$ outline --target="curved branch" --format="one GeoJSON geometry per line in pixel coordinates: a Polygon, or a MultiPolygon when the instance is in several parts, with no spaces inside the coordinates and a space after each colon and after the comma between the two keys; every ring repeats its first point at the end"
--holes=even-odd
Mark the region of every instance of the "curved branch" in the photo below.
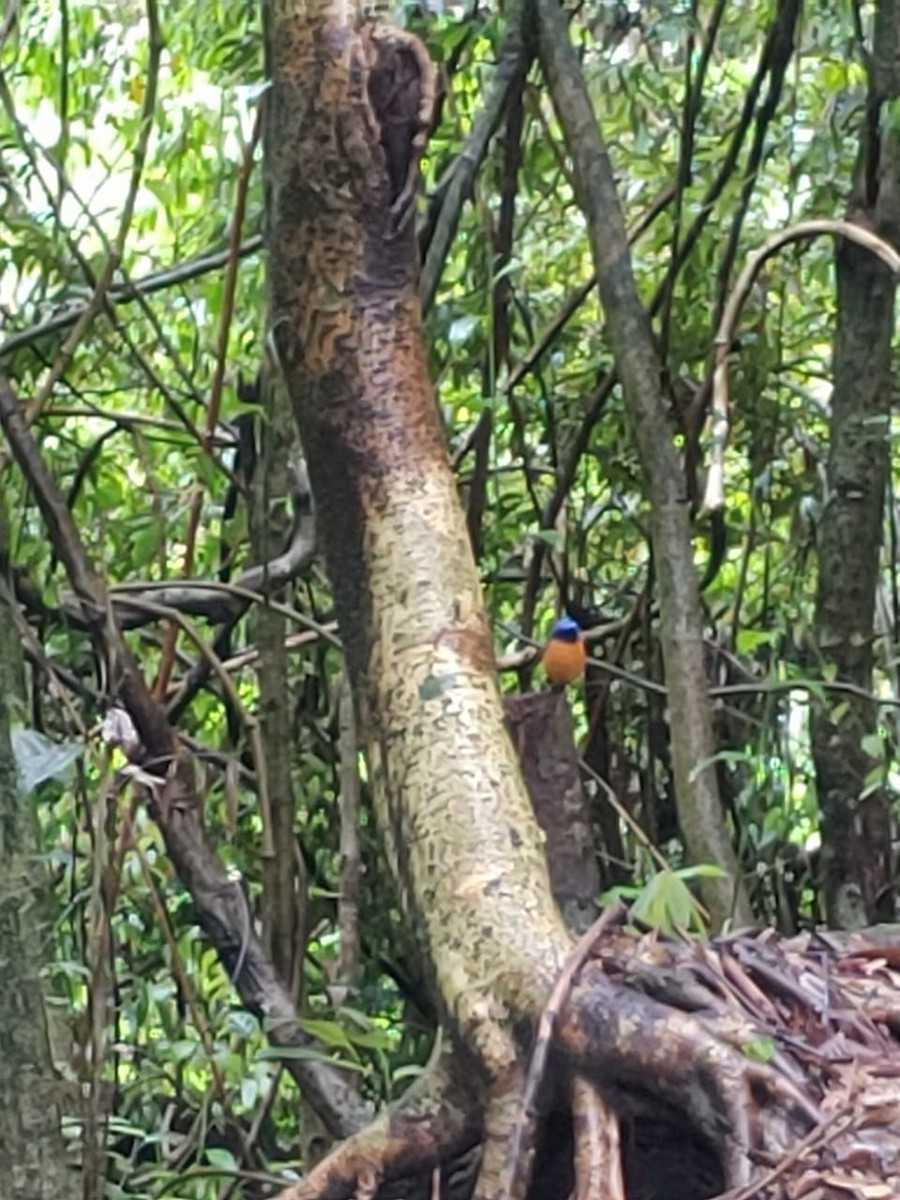
{"type": "MultiPolygon", "coordinates": [[[[316,545],[315,523],[309,493],[296,497],[297,513],[290,542],[285,551],[269,561],[248,568],[232,582],[201,580],[127,582],[108,586],[110,598],[116,609],[116,620],[121,629],[128,630],[140,627],[159,617],[147,605],[161,606],[194,617],[201,617],[218,624],[234,624],[254,603],[263,602],[275,591],[298,578],[308,569],[315,555],[316,545]]],[[[75,629],[89,628],[78,605],[66,600],[54,610],[43,604],[40,591],[22,572],[13,566],[16,595],[27,611],[37,612],[44,616],[56,616],[75,629]]],[[[339,644],[331,630],[303,617],[303,623],[334,644],[339,644]]],[[[297,620],[301,615],[281,605],[289,619],[297,620]]]]}
{"type": "Polygon", "coordinates": [[[381,1186],[407,1176],[422,1176],[473,1149],[482,1134],[481,1099],[459,1080],[455,1046],[439,1034],[436,1046],[427,1069],[396,1104],[381,1114],[366,1128],[344,1141],[297,1183],[281,1192],[274,1200],[346,1200],[351,1196],[374,1195],[381,1186]]]}
{"type": "Polygon", "coordinates": [[[900,254],[884,239],[867,229],[846,219],[821,218],[800,222],[776,233],[749,257],[726,304],[715,340],[715,353],[712,404],[709,426],[711,454],[703,508],[711,512],[721,509],[724,504],[724,455],[729,429],[728,359],[742,310],[756,277],[766,261],[784,246],[795,242],[811,240],[819,236],[844,237],[874,254],[896,275],[900,276],[900,254]]]}
{"type": "Polygon", "coordinates": [[[136,589],[128,585],[128,599],[122,596],[125,584],[111,589],[117,604],[122,604],[121,623],[125,629],[144,623],[145,617],[127,610],[128,600],[132,598],[136,604],[145,598],[187,614],[204,617],[218,623],[233,619],[248,608],[253,601],[261,600],[299,577],[310,566],[315,554],[315,524],[308,495],[303,502],[305,511],[298,515],[289,545],[283,553],[270,560],[247,569],[231,583],[217,583],[213,581],[189,580],[179,584],[140,584],[136,589]]]}

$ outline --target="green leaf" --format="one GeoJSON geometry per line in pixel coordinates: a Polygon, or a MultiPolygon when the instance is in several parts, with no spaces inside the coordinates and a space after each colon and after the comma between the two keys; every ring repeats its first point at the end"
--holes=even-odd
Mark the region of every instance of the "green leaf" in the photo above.
{"type": "Polygon", "coordinates": [[[206,1147],[204,1150],[204,1157],[210,1165],[226,1172],[232,1173],[237,1170],[237,1163],[234,1156],[231,1151],[223,1147],[206,1147]]]}
{"type": "Polygon", "coordinates": [[[876,732],[865,734],[861,739],[861,747],[864,753],[873,759],[882,760],[884,756],[885,746],[884,740],[881,734],[876,732]]]}
{"type": "MultiPolygon", "coordinates": [[[[256,1056],[258,1060],[263,1061],[293,1060],[327,1062],[335,1062],[333,1056],[311,1047],[297,1046],[273,1046],[260,1048],[256,1056]]],[[[357,1062],[341,1059],[340,1064],[342,1070],[364,1071],[364,1067],[357,1062]]]]}
{"type": "Polygon", "coordinates": [[[479,316],[472,314],[467,314],[453,321],[448,330],[448,339],[451,345],[457,345],[467,342],[472,336],[478,327],[479,323],[479,316]]]}
{"type": "Polygon", "coordinates": [[[697,864],[697,865],[680,868],[674,873],[679,879],[684,880],[695,878],[726,878],[727,874],[722,868],[714,864],[697,864]]]}
{"type": "Polygon", "coordinates": [[[346,1031],[339,1022],[321,1019],[300,1018],[298,1022],[301,1029],[327,1046],[339,1049],[352,1050],[352,1046],[346,1031]]]}
{"type": "Polygon", "coordinates": [[[677,927],[689,929],[698,927],[699,911],[696,901],[682,879],[672,871],[660,871],[647,883],[632,905],[632,915],[646,924],[667,933],[673,933],[677,927]]]}
{"type": "Polygon", "coordinates": [[[777,1045],[772,1038],[762,1034],[742,1043],[741,1050],[746,1057],[758,1062],[769,1062],[777,1052],[777,1045]]]}
{"type": "Polygon", "coordinates": [[[564,544],[564,536],[558,529],[539,529],[533,536],[538,540],[546,544],[555,550],[561,549],[564,544]]]}
{"type": "Polygon", "coordinates": [[[761,646],[771,644],[773,637],[773,631],[741,628],[738,632],[736,640],[736,649],[740,655],[748,655],[761,646]]]}
{"type": "Polygon", "coordinates": [[[165,535],[165,527],[161,520],[154,520],[142,526],[134,536],[131,543],[131,558],[134,568],[139,569],[144,568],[154,561],[158,555],[165,535]]]}
{"type": "Polygon", "coordinates": [[[174,1062],[185,1062],[192,1058],[197,1051],[199,1047],[197,1042],[187,1039],[182,1039],[172,1043],[169,1049],[174,1062]]]}

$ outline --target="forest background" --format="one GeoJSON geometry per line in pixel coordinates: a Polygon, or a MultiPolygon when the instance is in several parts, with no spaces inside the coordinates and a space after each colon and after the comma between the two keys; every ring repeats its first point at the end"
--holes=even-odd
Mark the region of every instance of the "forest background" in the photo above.
{"type": "MultiPolygon", "coordinates": [[[[640,295],[651,318],[666,404],[656,436],[679,451],[701,591],[708,693],[719,809],[699,811],[673,757],[664,681],[648,475],[619,386],[569,157],[539,68],[510,39],[511,15],[480,6],[410,6],[399,15],[438,64],[438,103],[425,155],[418,227],[429,361],[507,692],[541,686],[530,651],[564,607],[581,619],[595,660],[571,698],[595,840],[598,896],[625,895],[648,924],[705,930],[726,918],[723,879],[741,914],[789,934],[823,920],[845,929],[892,917],[898,624],[900,617],[892,410],[893,275],[868,249],[802,228],[758,265],[729,336],[730,424],[721,508],[703,507],[710,457],[708,418],[717,335],[744,262],[774,235],[811,218],[846,218],[892,242],[900,229],[897,44],[893,4],[802,7],[780,4],[598,4],[571,12],[570,28],[612,159],[640,295]]],[[[19,402],[146,680],[206,772],[203,826],[302,1017],[303,1044],[276,1053],[230,983],[241,963],[221,960],[195,926],[196,904],[165,849],[106,720],[110,683],[20,465],[4,450],[5,691],[16,763],[39,826],[34,846],[21,834],[25,878],[43,891],[39,921],[20,930],[50,1002],[53,1059],[70,1086],[64,1132],[95,1195],[218,1197],[240,1179],[263,1188],[286,1163],[315,1160],[326,1137],[282,1063],[341,1061],[365,1103],[395,1099],[426,1060],[435,1019],[406,958],[395,891],[379,857],[327,581],[314,549],[308,490],[290,415],[253,385],[266,351],[260,100],[265,95],[260,14],[253,4],[150,4],[9,4],[2,26],[0,373],[19,402]]],[[[8,875],[5,903],[21,903],[22,879],[8,875]]]]}

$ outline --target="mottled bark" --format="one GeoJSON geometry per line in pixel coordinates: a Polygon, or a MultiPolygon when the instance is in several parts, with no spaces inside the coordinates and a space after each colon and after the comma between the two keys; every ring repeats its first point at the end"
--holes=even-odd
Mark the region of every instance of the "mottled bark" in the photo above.
{"type": "Polygon", "coordinates": [[[646,313],[638,295],[631,266],[627,235],[608,154],[594,113],[575,49],[570,42],[564,14],[556,0],[538,0],[541,59],[574,166],[579,203],[585,213],[609,339],[614,353],[650,503],[651,536],[660,607],[660,634],[668,691],[668,710],[679,822],[691,861],[717,864],[725,877],[703,881],[703,895],[716,926],[731,918],[742,924],[752,919],[718,790],[713,758],[715,746],[704,661],[703,622],[692,552],[686,486],[661,390],[660,369],[646,313]]]}
{"type": "Polygon", "coordinates": [[[443,1013],[489,1079],[501,1080],[517,1063],[516,1020],[539,1009],[567,952],[568,938],[551,895],[541,837],[503,721],[489,626],[423,353],[413,224],[398,225],[396,202],[410,163],[388,134],[404,127],[412,139],[426,103],[432,70],[417,43],[395,30],[364,25],[358,30],[328,19],[316,24],[283,15],[272,31],[274,83],[270,95],[278,135],[267,143],[267,180],[273,194],[270,269],[273,333],[304,441],[345,650],[359,701],[380,831],[416,933],[423,944],[443,1013]]]}
{"type": "Polygon", "coordinates": [[[484,1102],[485,1146],[477,1194],[495,1191],[522,1078],[521,1052],[569,950],[569,937],[552,896],[539,828],[506,730],[480,584],[428,374],[422,339],[417,256],[407,192],[417,164],[417,143],[430,109],[433,70],[418,41],[388,26],[344,24],[345,14],[292,15],[281,8],[270,30],[272,125],[266,147],[267,185],[272,192],[269,271],[272,336],[294,405],[313,484],[317,517],[360,717],[380,833],[442,1018],[484,1102]]]}
{"type": "MultiPolygon", "coordinates": [[[[815,626],[823,672],[870,692],[872,688],[874,614],[880,564],[893,383],[890,354],[894,329],[896,285],[891,271],[867,250],[848,241],[839,243],[836,256],[838,310],[834,344],[834,369],[826,498],[819,527],[819,569],[815,626]]],[[[877,778],[878,761],[870,741],[878,726],[877,705],[853,694],[818,703],[812,721],[813,750],[822,827],[822,884],[829,924],[847,929],[891,917],[895,909],[890,800],[877,778]]],[[[893,120],[883,120],[886,105],[900,97],[900,3],[882,0],[876,8],[868,112],[849,215],[900,247],[900,140],[893,120]]]]}
{"type": "MultiPolygon", "coordinates": [[[[67,1159],[60,1129],[59,1082],[52,1065],[41,978],[51,956],[50,925],[42,909],[41,872],[36,869],[37,838],[31,801],[19,792],[17,769],[10,746],[10,725],[23,701],[15,627],[5,586],[0,589],[0,1192],[5,1200],[72,1200],[82,1191],[67,1159]]],[[[0,537],[6,543],[4,527],[0,537]]]]}

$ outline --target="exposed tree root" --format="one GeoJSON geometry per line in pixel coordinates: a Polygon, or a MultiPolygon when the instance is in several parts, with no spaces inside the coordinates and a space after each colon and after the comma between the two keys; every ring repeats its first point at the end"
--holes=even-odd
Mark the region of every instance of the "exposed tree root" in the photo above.
{"type": "Polygon", "coordinates": [[[563,1010],[558,1005],[569,984],[563,977],[543,1015],[546,1024],[559,1014],[552,1040],[537,1038],[529,1075],[513,1071],[490,1087],[461,1082],[450,1050],[397,1108],[340,1147],[280,1200],[340,1200],[373,1196],[437,1197],[431,1173],[440,1164],[440,1196],[457,1200],[472,1193],[472,1157],[462,1175],[457,1169],[461,1156],[480,1139],[485,1143],[475,1196],[555,1200],[574,1188],[575,1200],[703,1200],[731,1187],[730,1200],[773,1200],[800,1195],[818,1200],[884,1200],[900,1194],[900,982],[900,936],[884,943],[864,933],[821,942],[811,937],[784,942],[767,934],[705,945],[636,938],[624,929],[607,934],[599,952],[581,972],[563,1010]],[[532,1159],[536,1176],[528,1187],[532,1159]]]}
{"type": "Polygon", "coordinates": [[[407,1091],[398,1104],[388,1109],[365,1129],[345,1140],[301,1180],[280,1193],[276,1200],[365,1200],[376,1195],[382,1185],[404,1177],[432,1172],[444,1162],[462,1155],[476,1144],[482,1135],[483,1122],[476,1096],[462,1088],[451,1072],[452,1052],[445,1043],[422,1075],[407,1091]]]}
{"type": "MultiPolygon", "coordinates": [[[[511,1152],[511,1146],[517,1146],[516,1134],[519,1127],[525,1074],[521,1068],[510,1072],[492,1086],[485,1113],[482,1159],[473,1194],[472,1200],[492,1200],[505,1194],[504,1190],[511,1152]]],[[[533,1156],[533,1145],[529,1142],[524,1151],[530,1173],[533,1156]]]]}
{"type": "Polygon", "coordinates": [[[619,1120],[596,1087],[580,1076],[575,1076],[572,1087],[572,1107],[574,1138],[575,1200],[625,1200],[625,1186],[623,1177],[619,1120]]]}
{"type": "Polygon", "coordinates": [[[536,1127],[539,1108],[539,1097],[555,1030],[560,1014],[568,999],[573,980],[585,963],[596,943],[604,932],[623,920],[626,914],[625,906],[616,902],[608,908],[579,940],[570,955],[542,1012],[517,1119],[511,1129],[505,1167],[496,1192],[497,1200],[525,1200],[530,1177],[536,1139],[536,1127]]]}

